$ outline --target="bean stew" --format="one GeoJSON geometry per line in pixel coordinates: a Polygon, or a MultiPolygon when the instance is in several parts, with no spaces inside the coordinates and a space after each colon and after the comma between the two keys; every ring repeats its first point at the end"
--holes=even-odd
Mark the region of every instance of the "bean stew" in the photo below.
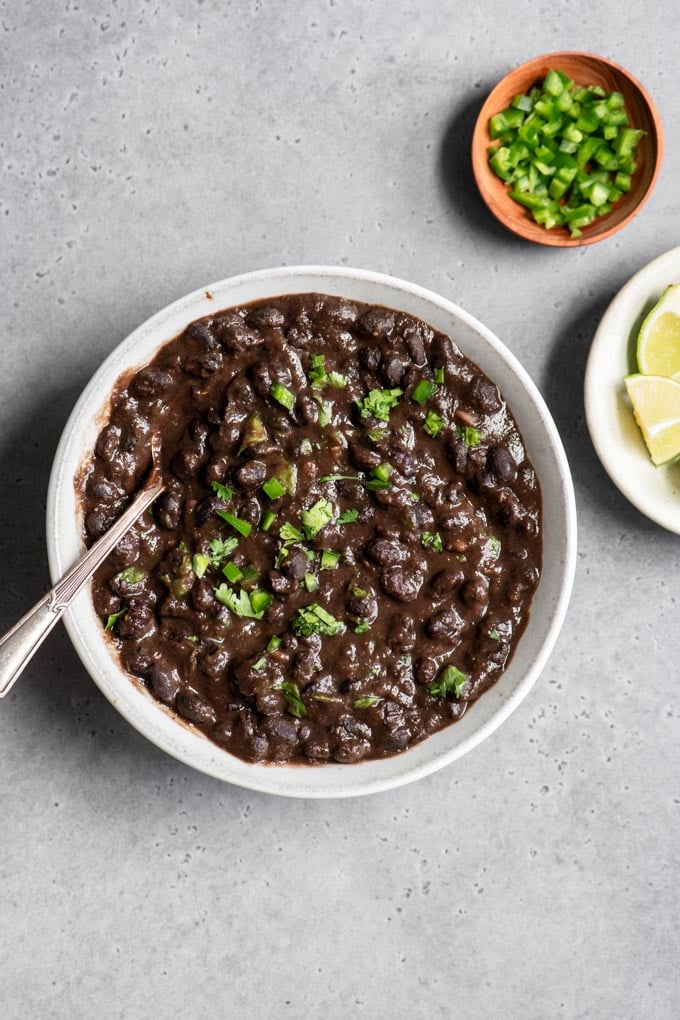
{"type": "Polygon", "coordinates": [[[348,763],[395,754],[462,717],[468,706],[500,678],[526,626],[542,560],[540,487],[514,419],[496,385],[444,335],[409,314],[320,294],[289,295],[219,312],[194,322],[160,349],[150,363],[118,380],[93,454],[78,478],[86,540],[90,545],[119,515],[150,468],[150,436],[162,434],[165,491],[98,570],[91,585],[94,606],[123,667],[157,699],[226,750],[250,762],[348,763]]]}

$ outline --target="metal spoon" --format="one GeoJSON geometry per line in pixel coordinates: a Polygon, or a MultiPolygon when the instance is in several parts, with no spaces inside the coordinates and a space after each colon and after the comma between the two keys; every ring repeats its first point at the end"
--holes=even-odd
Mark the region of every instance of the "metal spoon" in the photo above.
{"type": "Polygon", "coordinates": [[[37,650],[68,607],[97,568],[112,550],[120,539],[165,488],[161,475],[160,453],[161,445],[159,436],[155,434],[151,439],[152,469],[146,482],[131,504],[109,530],[105,532],[47,594],[0,639],[0,698],[7,694],[37,650]]]}

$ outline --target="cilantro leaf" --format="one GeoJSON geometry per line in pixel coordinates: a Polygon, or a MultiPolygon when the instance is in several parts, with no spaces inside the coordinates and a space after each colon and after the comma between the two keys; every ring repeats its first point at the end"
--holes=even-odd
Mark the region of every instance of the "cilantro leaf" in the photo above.
{"type": "Polygon", "coordinates": [[[468,679],[457,667],[450,665],[443,669],[436,681],[435,681],[428,686],[428,690],[431,695],[444,698],[451,694],[455,699],[459,698],[468,679]]]}
{"type": "Polygon", "coordinates": [[[238,546],[238,539],[234,537],[223,539],[218,538],[212,539],[209,543],[210,562],[212,566],[218,568],[228,559],[238,546]]]}
{"type": "Polygon", "coordinates": [[[310,539],[314,537],[328,524],[333,520],[334,514],[334,507],[326,498],[321,498],[307,510],[303,510],[300,516],[306,538],[310,539]]]}
{"type": "Polygon", "coordinates": [[[425,530],[421,536],[421,543],[424,548],[432,547],[433,550],[439,552],[443,551],[443,545],[440,533],[433,533],[425,530]]]}
{"type": "Polygon", "coordinates": [[[229,608],[236,616],[261,620],[265,610],[272,600],[272,596],[268,593],[256,590],[250,593],[242,589],[238,593],[225,583],[223,583],[214,589],[215,598],[221,603],[229,608]]]}
{"type": "Polygon", "coordinates": [[[428,411],[423,424],[424,429],[427,434],[434,438],[437,436],[446,423],[444,418],[435,412],[431,410],[428,411]]]}
{"type": "Polygon", "coordinates": [[[125,615],[127,611],[127,607],[116,613],[109,614],[106,621],[105,630],[112,630],[115,625],[117,621],[125,615]]]}
{"type": "Polygon", "coordinates": [[[299,719],[307,715],[307,709],[301,697],[297,683],[286,681],[280,684],[276,689],[283,693],[289,713],[299,719]]]}
{"type": "Polygon", "coordinates": [[[230,501],[233,497],[234,493],[232,489],[225,485],[217,481],[210,482],[212,488],[218,497],[222,499],[226,502],[230,501]]]}
{"type": "Polygon", "coordinates": [[[365,398],[356,401],[357,405],[360,409],[361,417],[372,417],[385,422],[389,421],[390,410],[399,403],[399,399],[403,394],[402,388],[394,388],[392,389],[372,389],[365,398]]]}
{"type": "Polygon", "coordinates": [[[482,437],[482,433],[477,429],[470,426],[466,426],[456,425],[456,435],[460,438],[464,440],[466,446],[471,447],[476,447],[481,443],[482,437]]]}
{"type": "Polygon", "coordinates": [[[344,624],[317,603],[313,603],[306,607],[299,608],[295,617],[292,622],[292,628],[296,634],[304,636],[316,633],[332,636],[338,633],[344,629],[344,624]]]}
{"type": "Polygon", "coordinates": [[[338,518],[337,523],[345,524],[346,523],[353,523],[357,521],[359,512],[358,509],[352,508],[348,508],[342,512],[338,518]]]}

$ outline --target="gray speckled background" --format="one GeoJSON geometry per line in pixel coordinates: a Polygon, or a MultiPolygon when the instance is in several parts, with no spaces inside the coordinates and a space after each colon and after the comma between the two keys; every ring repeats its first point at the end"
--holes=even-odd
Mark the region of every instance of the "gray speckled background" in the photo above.
{"type": "Polygon", "coordinates": [[[678,50],[680,8],[662,0],[650,16],[618,2],[456,4],[442,0],[337,0],[333,2],[6,2],[0,3],[1,314],[0,431],[0,625],[3,630],[44,591],[48,580],[42,520],[48,472],[61,429],[82,386],[107,353],[139,322],[177,296],[232,273],[283,263],[338,263],[371,268],[412,279],[453,299],[496,331],[538,381],[563,435],[576,483],[580,529],[578,573],[567,624],[541,681],[508,723],[464,760],[413,787],[350,802],[293,802],[245,793],[188,770],[155,749],[120,719],[87,677],[60,629],[0,709],[0,944],[2,1014],[10,1018],[284,1017],[553,1018],[676,1018],[680,1013],[678,950],[680,631],[676,596],[680,541],[639,516],[609,483],[587,439],[582,402],[583,367],[596,323],[615,292],[640,266],[680,241],[678,50]],[[668,147],[662,176],[645,210],[620,234],[588,249],[560,251],[526,245],[497,226],[478,199],[469,170],[469,141],[477,110],[499,76],[529,57],[562,48],[596,51],[628,67],[655,95],[668,147]]]}

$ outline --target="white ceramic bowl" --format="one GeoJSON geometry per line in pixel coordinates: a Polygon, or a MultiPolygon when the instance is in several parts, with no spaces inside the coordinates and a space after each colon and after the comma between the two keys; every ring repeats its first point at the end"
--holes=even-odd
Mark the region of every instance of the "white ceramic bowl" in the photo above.
{"type": "Polygon", "coordinates": [[[122,671],[107,644],[87,591],[83,592],[65,616],[66,628],[88,672],[116,709],[146,737],[179,760],[210,775],[250,789],[295,797],[343,797],[377,792],[418,779],[459,758],[496,729],[526,695],[544,666],[562,625],[572,587],[576,548],[575,503],[569,468],[557,430],[539,392],[517,360],[487,328],[452,303],[421,287],[376,273],[345,268],[291,267],[250,273],[201,288],[154,315],[117,347],[92,378],[73,410],[56,453],[48,494],[47,535],[50,570],[55,581],[82,552],[82,519],[74,487],[74,476],[93,448],[112,387],[122,371],[147,363],[160,345],[180,332],[190,321],[228,307],[287,293],[322,292],[402,310],[453,336],[461,349],[498,383],[517,420],[542,487],[544,502],[544,567],[527,628],[510,665],[500,681],[456,723],[396,757],[351,765],[293,766],[249,764],[228,754],[172,715],[143,688],[122,671]]]}
{"type": "Polygon", "coordinates": [[[588,428],[595,449],[610,478],[629,501],[648,517],[670,531],[680,534],[680,464],[676,463],[661,467],[654,467],[633,415],[623,382],[625,376],[635,370],[635,345],[642,321],[669,284],[680,282],[680,246],[655,259],[634,275],[611,302],[596,332],[589,355],[585,377],[585,405],[588,428]]]}

